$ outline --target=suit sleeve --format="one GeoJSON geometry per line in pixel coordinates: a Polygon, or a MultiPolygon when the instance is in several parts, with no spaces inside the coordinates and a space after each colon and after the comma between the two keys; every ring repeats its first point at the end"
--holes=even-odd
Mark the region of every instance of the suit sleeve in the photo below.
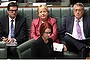
{"type": "Polygon", "coordinates": [[[26,19],[23,20],[22,18],[22,23],[20,20],[19,26],[16,32],[15,37],[16,40],[19,45],[27,40],[27,37],[26,30],[27,32],[26,28],[27,30],[26,23],[26,19]],[[21,23],[21,24],[20,25],[20,23],[21,23]]]}
{"type": "Polygon", "coordinates": [[[61,37],[64,37],[66,32],[66,22],[67,18],[65,18],[62,23],[62,25],[60,29],[60,33],[61,37]]]}
{"type": "Polygon", "coordinates": [[[0,22],[0,40],[1,40],[3,32],[2,31],[2,24],[0,22]]]}
{"type": "Polygon", "coordinates": [[[1,17],[0,20],[0,39],[3,37],[7,37],[8,33],[7,35],[8,28],[7,30],[8,25],[7,20],[3,19],[6,17],[1,17]]]}

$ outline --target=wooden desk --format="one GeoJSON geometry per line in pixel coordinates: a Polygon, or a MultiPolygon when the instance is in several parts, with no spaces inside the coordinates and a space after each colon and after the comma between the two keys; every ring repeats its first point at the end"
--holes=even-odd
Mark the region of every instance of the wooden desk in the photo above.
{"type": "Polygon", "coordinates": [[[90,57],[88,57],[84,60],[90,60],[90,57]]]}

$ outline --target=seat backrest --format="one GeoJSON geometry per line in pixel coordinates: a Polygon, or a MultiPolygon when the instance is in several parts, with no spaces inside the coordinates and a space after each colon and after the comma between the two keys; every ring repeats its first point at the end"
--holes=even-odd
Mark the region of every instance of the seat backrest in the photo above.
{"type": "Polygon", "coordinates": [[[36,40],[33,39],[31,39],[27,41],[17,47],[17,51],[20,59],[25,58],[23,59],[27,58],[31,58],[31,47],[32,43],[36,40]]]}
{"type": "Polygon", "coordinates": [[[0,41],[0,59],[3,58],[5,58],[3,59],[7,58],[7,50],[6,43],[0,41]]]}
{"type": "MultiPolygon", "coordinates": [[[[60,27],[62,24],[62,22],[65,17],[65,16],[69,16],[73,15],[73,8],[71,7],[49,7],[49,15],[54,18],[56,18],[57,22],[58,29],[62,28],[60,27]]],[[[19,14],[20,14],[26,17],[27,31],[28,36],[29,36],[31,23],[33,19],[38,17],[37,14],[37,7],[22,7],[24,8],[19,8],[18,10],[19,14]]],[[[17,47],[17,50],[20,58],[30,58],[31,55],[30,54],[31,48],[30,48],[33,41],[32,40],[32,39],[24,43],[17,47]]],[[[0,17],[6,15],[6,8],[0,8],[0,17]]],[[[90,7],[85,7],[85,14],[88,16],[90,16],[90,7]]],[[[1,55],[0,56],[0,57],[5,58],[1,56],[4,56],[7,57],[6,54],[6,49],[5,52],[2,48],[0,51],[4,51],[2,52],[0,52],[1,55]],[[5,53],[5,55],[1,54],[4,53],[5,53]]],[[[2,46],[1,44],[0,46],[2,46]]]]}
{"type": "MultiPolygon", "coordinates": [[[[56,18],[57,22],[58,29],[60,29],[62,24],[62,22],[65,17],[65,16],[69,16],[73,15],[73,8],[71,7],[49,7],[49,15],[54,18],[56,18]]],[[[25,7],[27,8],[24,7],[22,8],[17,9],[20,11],[18,11],[19,13],[20,14],[26,17],[27,30],[27,34],[29,37],[30,31],[31,23],[33,19],[38,17],[37,12],[37,7],[25,7]]],[[[6,15],[6,8],[0,8],[0,16],[6,15]]],[[[90,7],[85,7],[85,12],[87,16],[90,16],[90,7]]]]}

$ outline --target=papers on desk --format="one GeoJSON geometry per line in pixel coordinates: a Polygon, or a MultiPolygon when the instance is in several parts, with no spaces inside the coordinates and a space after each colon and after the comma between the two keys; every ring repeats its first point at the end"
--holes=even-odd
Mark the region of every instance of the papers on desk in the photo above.
{"type": "Polygon", "coordinates": [[[10,2],[5,2],[1,3],[0,7],[1,6],[6,6],[11,2],[17,2],[15,1],[8,1],[10,2]]]}
{"type": "Polygon", "coordinates": [[[33,3],[33,7],[34,6],[46,5],[46,3],[33,3]]]}
{"type": "Polygon", "coordinates": [[[53,43],[53,47],[54,51],[62,52],[63,48],[63,44],[55,43],[53,43]]]}
{"type": "Polygon", "coordinates": [[[1,0],[2,2],[5,1],[9,1],[7,0],[1,0]]]}

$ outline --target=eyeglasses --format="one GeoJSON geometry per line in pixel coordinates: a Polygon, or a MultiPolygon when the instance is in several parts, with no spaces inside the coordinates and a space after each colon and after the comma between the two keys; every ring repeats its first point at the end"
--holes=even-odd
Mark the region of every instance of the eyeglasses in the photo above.
{"type": "Polygon", "coordinates": [[[82,9],[74,9],[74,11],[79,11],[80,12],[84,10],[82,9]]]}
{"type": "Polygon", "coordinates": [[[47,34],[51,34],[51,32],[44,32],[47,34]]]}
{"type": "Polygon", "coordinates": [[[17,12],[19,10],[8,10],[12,12],[17,12]]]}

